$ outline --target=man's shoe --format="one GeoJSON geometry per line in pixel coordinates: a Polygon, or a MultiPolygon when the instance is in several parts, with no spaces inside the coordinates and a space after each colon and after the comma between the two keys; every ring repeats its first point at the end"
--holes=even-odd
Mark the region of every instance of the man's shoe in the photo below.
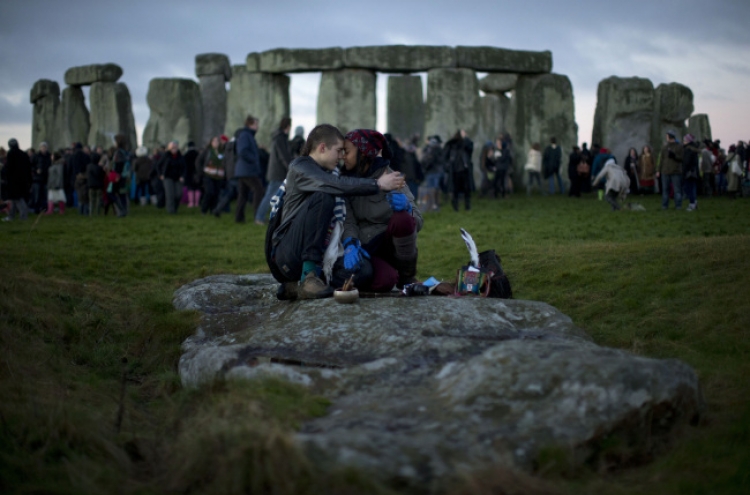
{"type": "Polygon", "coordinates": [[[316,275],[315,271],[310,271],[305,277],[304,281],[300,283],[297,296],[299,300],[310,299],[318,299],[332,297],[334,289],[328,285],[316,275]]]}
{"type": "Polygon", "coordinates": [[[278,300],[296,300],[298,296],[298,292],[299,282],[288,282],[280,284],[277,290],[276,296],[278,300]]]}

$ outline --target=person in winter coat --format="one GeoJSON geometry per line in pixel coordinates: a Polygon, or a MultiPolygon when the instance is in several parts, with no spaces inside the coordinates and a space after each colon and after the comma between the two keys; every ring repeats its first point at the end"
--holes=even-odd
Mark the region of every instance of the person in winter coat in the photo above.
{"type": "MultiPolygon", "coordinates": [[[[342,234],[344,253],[334,266],[334,285],[340,285],[354,273],[356,286],[376,292],[388,292],[395,286],[401,288],[406,284],[414,282],[417,268],[417,233],[422,229],[423,221],[414,197],[407,185],[391,192],[381,191],[374,195],[348,197],[346,204],[346,217],[342,234]]],[[[344,175],[376,180],[392,171],[388,163],[392,153],[384,136],[376,130],[356,129],[345,135],[344,175]]]]}
{"type": "Polygon", "coordinates": [[[495,199],[500,192],[501,198],[505,198],[506,192],[506,178],[513,166],[513,162],[510,149],[508,143],[500,138],[497,138],[492,154],[488,159],[487,169],[494,169],[494,179],[490,181],[495,199]]]}
{"type": "MultiPolygon", "coordinates": [[[[281,212],[273,208],[267,232],[266,255],[270,270],[282,285],[276,295],[281,299],[296,297],[300,299],[313,299],[331,297],[334,289],[321,279],[324,265],[332,267],[341,249],[340,241],[344,211],[343,198],[354,195],[374,195],[382,190],[389,191],[405,187],[404,177],[396,173],[385,173],[377,179],[339,176],[336,166],[344,152],[344,138],[336,127],[328,124],[322,124],[315,127],[309,135],[301,156],[291,163],[286,179],[281,212]],[[287,296],[293,289],[296,296],[287,296]]],[[[344,252],[350,261],[360,260],[362,256],[361,246],[351,242],[344,252]]],[[[273,200],[277,206],[281,198],[278,194],[273,200]]]]}
{"type": "Polygon", "coordinates": [[[46,209],[46,199],[47,195],[46,188],[49,167],[51,166],[51,155],[49,151],[48,143],[44,142],[40,144],[39,151],[34,157],[32,171],[32,182],[31,207],[36,214],[46,209]]]}
{"type": "Polygon", "coordinates": [[[304,127],[298,125],[295,129],[295,134],[292,140],[290,141],[289,146],[292,155],[292,159],[296,158],[301,155],[302,150],[305,144],[304,131],[304,127]]]}
{"type": "Polygon", "coordinates": [[[66,200],[64,174],[64,170],[65,162],[60,153],[54,152],[52,159],[52,166],[50,167],[48,175],[47,188],[48,193],[47,200],[48,207],[46,212],[47,216],[53,214],[55,202],[59,208],[59,212],[61,215],[65,213],[66,200]]]}
{"type": "Polygon", "coordinates": [[[565,190],[560,175],[560,171],[562,160],[562,149],[557,145],[556,138],[553,136],[550,140],[550,144],[545,148],[542,159],[542,169],[544,177],[548,181],[549,187],[549,194],[555,194],[555,180],[556,180],[561,194],[564,194],[565,190]]]}
{"type": "Polygon", "coordinates": [[[150,188],[151,175],[153,167],[153,161],[148,155],[148,149],[142,146],[136,149],[136,159],[134,163],[134,169],[136,184],[136,189],[135,196],[139,201],[142,206],[146,205],[148,199],[151,194],[151,186],[150,188]]]}
{"type": "Polygon", "coordinates": [[[670,193],[670,187],[674,188],[674,203],[676,209],[681,209],[682,201],[682,171],[683,147],[676,140],[676,136],[673,131],[669,131],[666,136],[666,144],[662,149],[657,172],[657,179],[661,179],[662,199],[662,209],[668,209],[670,193]]]}
{"type": "Polygon", "coordinates": [[[531,189],[534,182],[537,184],[537,188],[541,191],[541,181],[542,159],[541,147],[540,143],[533,143],[527,154],[526,164],[524,168],[527,173],[527,196],[531,196],[531,189]]]}
{"type": "Polygon", "coordinates": [[[291,120],[288,116],[281,119],[279,126],[271,135],[272,144],[269,159],[268,171],[266,177],[268,183],[266,187],[266,192],[256,212],[255,219],[256,224],[263,225],[266,223],[270,207],[270,201],[274,194],[276,193],[286,177],[289,165],[293,158],[292,152],[290,148],[289,135],[291,128],[291,120]]]}
{"type": "Polygon", "coordinates": [[[441,186],[445,173],[445,164],[442,146],[442,142],[439,136],[436,135],[429,138],[425,146],[422,151],[422,164],[424,171],[424,177],[422,197],[420,203],[425,205],[424,211],[439,211],[441,186]]]}
{"type": "Polygon", "coordinates": [[[28,154],[21,150],[16,139],[13,138],[8,141],[9,149],[6,156],[6,164],[4,168],[7,183],[6,190],[6,198],[11,202],[8,215],[2,220],[9,221],[14,219],[17,211],[21,220],[27,220],[29,210],[26,200],[30,190],[32,182],[32,166],[28,154]]]}
{"type": "Polygon", "coordinates": [[[657,184],[655,179],[656,167],[652,150],[650,146],[644,146],[641,154],[638,160],[638,172],[639,190],[642,192],[658,192],[657,184]]]}
{"type": "Polygon", "coordinates": [[[623,168],[627,174],[630,181],[631,194],[638,192],[638,168],[639,158],[636,149],[631,147],[628,152],[628,156],[626,158],[624,162],[623,168]]]}
{"type": "Polygon", "coordinates": [[[473,151],[473,143],[467,136],[464,130],[460,128],[446,144],[444,150],[444,158],[451,182],[452,199],[451,202],[454,210],[458,211],[459,198],[463,195],[465,208],[467,211],[471,209],[471,195],[473,175],[473,168],[471,160],[471,156],[473,151]]]}
{"type": "Polygon", "coordinates": [[[692,134],[686,134],[683,138],[683,156],[682,171],[683,187],[689,201],[686,211],[693,211],[697,209],[697,186],[700,180],[700,175],[699,160],[700,150],[692,134]]]}
{"type": "Polygon", "coordinates": [[[184,155],[185,165],[186,163],[184,182],[188,202],[187,207],[191,208],[200,206],[202,178],[198,167],[197,160],[199,153],[196,149],[193,140],[187,143],[187,149],[184,155]]]}
{"type": "Polygon", "coordinates": [[[115,135],[115,145],[116,149],[112,155],[112,161],[115,171],[119,176],[119,182],[113,186],[112,192],[116,197],[116,207],[118,210],[118,216],[125,217],[128,212],[128,191],[131,178],[131,165],[130,156],[127,150],[127,137],[121,134],[115,135]]]}
{"type": "Polygon", "coordinates": [[[235,167],[235,176],[238,186],[238,200],[235,215],[235,223],[245,223],[245,205],[252,194],[253,210],[256,214],[261,201],[264,195],[264,190],[262,180],[263,175],[258,148],[255,137],[259,124],[258,119],[252,116],[248,116],[245,121],[245,126],[240,133],[236,145],[237,153],[235,167]]]}
{"type": "Polygon", "coordinates": [[[182,195],[182,190],[185,178],[186,163],[179,149],[178,141],[171,141],[168,146],[167,151],[163,156],[158,166],[160,178],[164,184],[165,196],[165,203],[168,213],[176,215],[182,195]]]}
{"type": "Polygon", "coordinates": [[[105,173],[103,166],[107,161],[106,155],[103,155],[104,158],[100,157],[99,163],[90,163],[87,168],[87,180],[89,204],[89,216],[99,215],[100,211],[101,200],[103,193],[105,173]]]}
{"type": "MultiPolygon", "coordinates": [[[[402,172],[413,197],[418,198],[418,192],[419,184],[424,178],[421,164],[417,155],[417,148],[419,141],[419,135],[415,134],[403,150],[402,172]]],[[[397,143],[400,141],[397,139],[397,143]]]]}
{"type": "Polygon", "coordinates": [[[714,184],[714,171],[713,166],[716,159],[711,150],[712,143],[706,139],[702,145],[701,154],[701,160],[702,190],[702,194],[707,197],[713,196],[714,184]]]}
{"type": "Polygon", "coordinates": [[[221,136],[214,136],[210,141],[207,147],[200,154],[197,161],[197,173],[202,179],[204,193],[200,207],[203,215],[214,209],[218,202],[222,186],[226,179],[226,174],[223,161],[224,142],[222,141],[221,136]]]}
{"type": "Polygon", "coordinates": [[[569,155],[568,170],[568,177],[570,181],[569,197],[581,197],[581,184],[582,178],[579,172],[578,167],[582,160],[579,146],[574,145],[571,154],[569,155]]]}
{"type": "Polygon", "coordinates": [[[730,145],[726,159],[727,169],[726,173],[727,183],[727,192],[730,198],[735,199],[739,191],[742,174],[741,156],[735,145],[730,145]]]}
{"type": "Polygon", "coordinates": [[[630,180],[622,167],[617,164],[615,158],[609,158],[606,162],[603,168],[591,183],[596,184],[606,177],[606,200],[611,206],[613,211],[621,209],[620,203],[624,202],[630,186],[630,180]]]}

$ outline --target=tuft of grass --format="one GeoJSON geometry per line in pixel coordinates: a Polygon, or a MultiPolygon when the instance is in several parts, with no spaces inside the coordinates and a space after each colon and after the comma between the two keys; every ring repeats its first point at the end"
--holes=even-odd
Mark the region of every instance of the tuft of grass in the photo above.
{"type": "MultiPolygon", "coordinates": [[[[184,283],[213,274],[267,272],[262,248],[265,231],[254,224],[236,225],[228,215],[218,220],[189,209],[172,216],[150,207],[134,207],[129,218],[83,218],[74,212],[22,222],[3,223],[0,232],[0,493],[388,493],[404,487],[384,487],[360,471],[348,468],[320,473],[290,439],[305,419],[325,414],[327,402],[304,389],[278,381],[213,383],[196,390],[182,390],[176,369],[182,341],[196,330],[198,314],[173,310],[172,292],[184,283]]],[[[698,212],[661,211],[658,197],[636,198],[648,211],[610,213],[606,204],[593,198],[531,197],[517,195],[503,201],[475,200],[472,211],[427,213],[419,241],[419,276],[451,280],[468,258],[458,228],[468,229],[482,250],[492,248],[500,254],[517,298],[546,301],[567,314],[599,343],[651,357],[680,359],[696,367],[708,405],[699,428],[689,428],[651,462],[637,467],[582,465],[560,450],[542,449],[535,475],[499,468],[469,473],[458,483],[434,490],[447,493],[750,493],[750,310],[746,292],[750,254],[750,201],[701,198],[698,212]]],[[[614,440],[599,446],[604,458],[623,457],[623,445],[614,440]]]]}

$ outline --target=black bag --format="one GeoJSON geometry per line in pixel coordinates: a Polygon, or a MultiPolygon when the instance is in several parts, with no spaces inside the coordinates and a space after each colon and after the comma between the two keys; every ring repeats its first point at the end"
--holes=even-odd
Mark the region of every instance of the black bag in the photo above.
{"type": "Polygon", "coordinates": [[[490,280],[490,289],[487,297],[508,299],[512,299],[512,291],[510,283],[502,267],[500,258],[494,250],[488,250],[479,254],[479,260],[480,268],[486,271],[491,271],[493,274],[490,280]]]}

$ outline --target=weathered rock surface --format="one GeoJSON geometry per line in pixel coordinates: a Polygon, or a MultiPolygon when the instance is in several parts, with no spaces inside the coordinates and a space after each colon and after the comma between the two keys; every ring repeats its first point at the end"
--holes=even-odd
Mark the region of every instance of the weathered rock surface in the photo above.
{"type": "Polygon", "coordinates": [[[518,74],[507,74],[495,73],[490,74],[479,80],[479,86],[481,91],[490,94],[496,94],[498,95],[503,94],[514,89],[518,80],[518,74]]]}
{"type": "MultiPolygon", "coordinates": [[[[246,60],[245,68],[247,72],[260,72],[260,54],[256,52],[252,52],[247,55],[246,60]]],[[[232,66],[235,67],[237,66],[232,66]]]]}
{"type": "Polygon", "coordinates": [[[36,81],[30,92],[30,101],[33,105],[32,124],[32,147],[37,148],[42,142],[46,142],[50,145],[50,149],[54,150],[62,144],[59,140],[57,129],[58,129],[60,98],[60,89],[57,82],[44,79],[36,81]]]}
{"type": "Polygon", "coordinates": [[[456,66],[456,57],[454,48],[446,46],[392,45],[368,46],[348,48],[344,50],[343,66],[347,68],[362,68],[377,71],[403,73],[423,72],[435,68],[452,68],[456,66]]]}
{"type": "Polygon", "coordinates": [[[688,132],[694,135],[697,141],[701,142],[706,139],[712,140],[712,133],[708,115],[704,114],[695,114],[689,118],[688,125],[688,132]]]}
{"type": "Polygon", "coordinates": [[[323,72],[321,78],[317,104],[317,122],[335,125],[344,133],[356,128],[367,128],[374,129],[376,125],[376,73],[371,71],[362,69],[344,69],[340,70],[323,72]]]}
{"type": "Polygon", "coordinates": [[[81,88],[77,86],[71,86],[65,88],[62,93],[62,99],[59,113],[58,130],[61,143],[68,144],[75,142],[88,143],[88,139],[90,130],[90,118],[89,111],[85,103],[85,97],[81,88]]]}
{"type": "Polygon", "coordinates": [[[470,138],[474,138],[477,134],[479,123],[477,117],[479,113],[479,91],[476,73],[469,69],[433,69],[428,72],[427,85],[427,95],[425,107],[425,136],[439,135],[444,143],[449,139],[460,129],[464,129],[470,138]]]}
{"type": "Polygon", "coordinates": [[[539,52],[514,50],[485,46],[470,47],[466,46],[457,46],[455,49],[456,53],[457,67],[472,69],[479,72],[501,72],[525,74],[532,74],[549,73],[552,69],[552,53],[548,51],[539,52]]]}
{"type": "Polygon", "coordinates": [[[420,76],[401,75],[403,76],[389,76],[387,91],[387,124],[388,132],[406,141],[415,134],[422,135],[424,128],[424,104],[422,80],[420,76]]]}
{"type": "Polygon", "coordinates": [[[132,101],[128,88],[124,83],[106,82],[96,82],[91,85],[89,95],[91,108],[89,113],[90,125],[88,139],[88,144],[94,146],[101,146],[107,148],[114,145],[114,136],[121,133],[128,139],[128,145],[131,149],[135,147],[137,143],[135,124],[132,109],[132,101]]]}
{"type": "Polygon", "coordinates": [[[270,149],[270,135],[278,126],[282,118],[290,116],[289,77],[285,75],[254,72],[244,70],[234,74],[227,97],[227,115],[224,133],[228,136],[232,137],[237,129],[244,126],[245,119],[249,114],[259,119],[259,128],[255,137],[258,144],[270,149]]]}
{"type": "Polygon", "coordinates": [[[687,87],[678,83],[660,84],[654,92],[654,109],[651,133],[651,142],[657,153],[664,144],[667,131],[672,130],[681,138],[687,131],[686,122],[693,112],[694,108],[692,91],[687,87]]]}
{"type": "Polygon", "coordinates": [[[123,74],[123,69],[119,66],[113,63],[96,64],[74,67],[67,70],[64,76],[65,84],[71,86],[79,86],[90,85],[97,82],[108,82],[112,83],[117,82],[123,74]]]}
{"type": "Polygon", "coordinates": [[[654,90],[652,82],[648,79],[635,77],[629,78],[613,77],[602,80],[598,85],[597,100],[592,137],[592,143],[597,143],[611,150],[619,163],[623,163],[631,147],[635,148],[640,155],[643,146],[650,143],[654,108],[654,90]]]}
{"type": "Polygon", "coordinates": [[[514,184],[521,184],[528,150],[534,142],[539,142],[543,149],[548,145],[551,137],[555,137],[558,145],[562,147],[562,156],[561,175],[564,182],[568,183],[567,174],[568,157],[573,147],[578,141],[573,92],[571,83],[567,76],[555,74],[545,74],[536,76],[520,76],[514,92],[508,117],[510,133],[514,140],[514,184]]]}
{"type": "Polygon", "coordinates": [[[305,72],[310,72],[327,71],[339,69],[343,67],[343,52],[342,48],[334,47],[336,48],[316,49],[290,49],[282,48],[265,51],[259,54],[260,66],[260,71],[270,73],[305,72]]]}
{"type": "Polygon", "coordinates": [[[566,316],[547,304],[530,301],[440,297],[364,299],[353,305],[339,305],[331,299],[288,303],[275,300],[273,279],[266,275],[254,276],[215,276],[189,283],[175,292],[175,308],[203,312],[199,332],[184,343],[179,369],[184,386],[194,386],[220,377],[252,379],[274,376],[307,386],[333,401],[327,416],[304,423],[297,440],[322,467],[354,465],[385,481],[397,481],[425,491],[435,490],[450,475],[503,464],[530,469],[543,451],[564,451],[573,463],[639,459],[651,454],[655,446],[697,416],[703,405],[696,373],[681,361],[647,359],[619,350],[599,347],[566,316]]]}
{"type": "Polygon", "coordinates": [[[150,116],[143,133],[142,144],[150,148],[176,139],[183,148],[189,141],[200,142],[202,135],[202,112],[201,93],[198,85],[194,80],[178,78],[155,78],[150,81],[147,96],[147,100],[150,110],[150,116]]]}
{"type": "Polygon", "coordinates": [[[227,55],[215,53],[196,54],[195,61],[195,72],[197,77],[219,75],[223,75],[225,82],[231,80],[232,75],[232,71],[229,59],[227,55]]]}
{"type": "MultiPolygon", "coordinates": [[[[475,148],[481,149],[481,145],[489,140],[494,143],[496,138],[502,133],[508,131],[506,123],[511,103],[509,98],[504,95],[487,94],[486,96],[480,98],[480,124],[478,133],[475,140],[475,148]]],[[[475,163],[479,163],[478,155],[475,163]]]]}

